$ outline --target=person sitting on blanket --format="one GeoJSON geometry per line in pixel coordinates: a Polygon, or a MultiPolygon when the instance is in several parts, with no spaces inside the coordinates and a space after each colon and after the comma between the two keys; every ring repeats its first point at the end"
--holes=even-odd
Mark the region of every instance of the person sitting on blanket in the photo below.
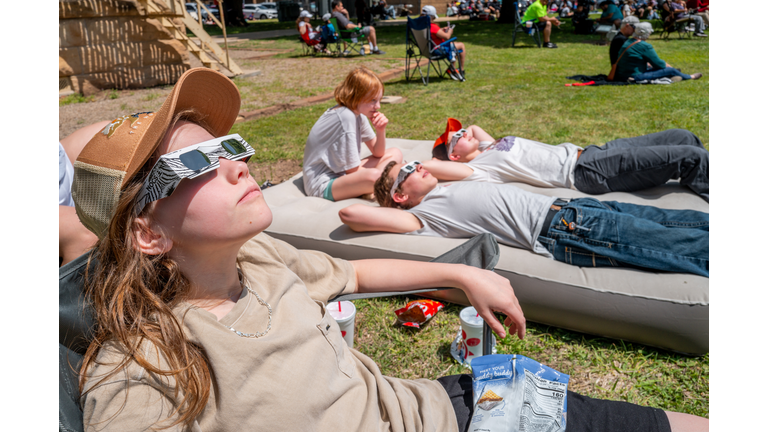
{"type": "Polygon", "coordinates": [[[521,19],[522,23],[532,22],[542,34],[545,48],[557,48],[556,44],[550,42],[550,37],[552,29],[552,24],[559,27],[561,23],[557,17],[547,17],[547,5],[550,0],[535,0],[526,10],[521,19]]]}
{"type": "Polygon", "coordinates": [[[659,58],[652,45],[646,41],[653,31],[652,25],[646,21],[635,25],[633,37],[624,42],[619,52],[614,81],[626,81],[630,78],[637,82],[662,78],[671,78],[673,82],[701,78],[702,73],[695,73],[691,75],[686,74],[670,66],[663,60],[659,58]],[[652,66],[652,70],[648,70],[648,65],[652,66]]]}
{"type": "Polygon", "coordinates": [[[602,194],[610,192],[632,192],[663,185],[669,180],[679,178],[681,183],[709,202],[708,164],[709,154],[695,134],[683,129],[671,129],[642,136],[612,140],[601,146],[590,145],[583,149],[571,143],[551,145],[513,136],[495,139],[476,124],[464,129],[458,120],[449,117],[444,133],[435,142],[432,153],[434,159],[423,163],[425,168],[439,180],[450,181],[466,180],[498,183],[521,182],[540,187],[558,187],[578,190],[590,194],[602,194]]]}
{"type": "Polygon", "coordinates": [[[709,214],[692,210],[674,210],[589,198],[579,198],[568,201],[526,191],[510,184],[467,182],[438,185],[438,181],[418,160],[406,164],[391,162],[385,168],[375,186],[375,194],[380,207],[358,204],[339,210],[341,221],[357,232],[377,231],[456,238],[469,238],[488,231],[501,243],[512,247],[526,249],[542,256],[569,264],[585,267],[624,267],[694,274],[709,277],[709,214]]]}
{"type": "MultiPolygon", "coordinates": [[[[641,21],[635,16],[627,16],[622,21],[622,26],[618,33],[612,38],[609,50],[609,56],[612,67],[615,64],[619,56],[620,51],[623,45],[634,33],[635,27],[641,21]]],[[[648,62],[647,67],[651,71],[654,67],[648,62]]],[[[671,67],[667,62],[665,67],[671,67]]]]}
{"type": "MultiPolygon", "coordinates": [[[[79,377],[85,430],[138,430],[211,431],[269,430],[458,432],[466,430],[472,415],[472,388],[461,384],[472,378],[458,374],[434,380],[408,380],[383,376],[375,361],[346,345],[338,325],[328,312],[326,302],[340,294],[448,286],[461,288],[493,331],[503,338],[508,332],[525,337],[525,318],[509,281],[493,272],[464,265],[381,259],[346,261],[316,251],[300,250],[263,233],[274,218],[245,161],[255,150],[238,135],[227,135],[240,109],[239,89],[224,74],[198,67],[183,74],[158,113],[141,113],[140,121],[121,121],[108,133],[94,135],[75,164],[75,203],[80,217],[99,238],[84,286],[95,320],[94,336],[81,364],[79,377]],[[503,325],[494,315],[495,311],[507,315],[503,325]]],[[[645,431],[693,431],[708,428],[708,419],[621,402],[592,399],[568,390],[568,432],[615,431],[628,421],[645,431]]]]}
{"type": "Polygon", "coordinates": [[[611,65],[615,64],[619,54],[619,52],[625,41],[634,33],[635,25],[641,21],[635,16],[627,16],[622,20],[622,24],[620,29],[612,39],[609,50],[609,54],[611,65]]]}

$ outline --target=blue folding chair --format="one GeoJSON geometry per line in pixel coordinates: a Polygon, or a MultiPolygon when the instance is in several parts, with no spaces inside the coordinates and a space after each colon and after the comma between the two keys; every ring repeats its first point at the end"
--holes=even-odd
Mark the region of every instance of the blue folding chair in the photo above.
{"type": "Polygon", "coordinates": [[[466,81],[462,74],[463,68],[460,55],[461,51],[456,48],[454,42],[456,38],[452,38],[440,44],[435,44],[430,35],[430,17],[422,16],[414,19],[407,17],[406,60],[406,81],[410,81],[418,71],[424,85],[428,85],[429,81],[430,69],[436,69],[439,78],[444,78],[450,72],[455,80],[466,81]],[[422,58],[427,60],[427,71],[426,75],[422,73],[420,63],[422,58]],[[416,61],[416,66],[411,69],[411,62],[416,61]],[[458,70],[452,65],[458,61],[458,70]],[[435,65],[431,66],[434,61],[435,65]]]}
{"type": "Polygon", "coordinates": [[[539,48],[541,48],[542,44],[542,40],[540,32],[534,21],[529,29],[523,22],[519,12],[519,8],[517,0],[512,0],[512,7],[514,11],[513,15],[515,18],[515,26],[513,32],[512,48],[513,46],[514,48],[516,40],[516,36],[518,32],[522,32],[527,34],[533,38],[539,48]]]}

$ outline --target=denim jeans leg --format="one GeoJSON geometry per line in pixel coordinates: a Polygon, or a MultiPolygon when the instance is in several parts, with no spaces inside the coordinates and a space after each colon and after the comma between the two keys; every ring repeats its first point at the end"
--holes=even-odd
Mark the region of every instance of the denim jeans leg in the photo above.
{"type": "Polygon", "coordinates": [[[683,80],[689,80],[691,76],[683,73],[671,67],[666,67],[666,68],[654,70],[647,72],[640,73],[632,75],[635,81],[651,80],[667,77],[679,76],[683,78],[683,80]]]}
{"type": "Polygon", "coordinates": [[[555,216],[546,238],[541,239],[556,260],[585,267],[617,266],[642,268],[663,271],[690,273],[708,277],[709,253],[709,214],[690,210],[673,210],[615,202],[601,202],[592,198],[582,198],[570,202],[555,216]]]}
{"type": "Polygon", "coordinates": [[[643,190],[661,185],[672,179],[680,179],[681,184],[688,187],[707,201],[709,197],[708,166],[708,153],[695,135],[687,131],[677,129],[644,136],[612,141],[601,147],[589,146],[579,158],[574,171],[575,187],[580,191],[592,194],[598,194],[610,192],[629,192],[643,190]],[[652,145],[664,142],[664,137],[668,137],[670,145],[652,145]]]}
{"type": "Polygon", "coordinates": [[[703,27],[702,29],[703,24],[703,20],[700,16],[694,15],[690,18],[694,21],[695,29],[695,33],[698,34],[703,32],[703,27]]]}
{"type": "MultiPolygon", "coordinates": [[[[617,139],[608,142],[598,148],[603,149],[628,148],[662,146],[676,146],[680,145],[695,146],[703,149],[704,147],[699,137],[685,129],[677,129],[673,128],[658,132],[634,137],[617,139]]],[[[593,147],[588,145],[587,149],[593,147]]]]}

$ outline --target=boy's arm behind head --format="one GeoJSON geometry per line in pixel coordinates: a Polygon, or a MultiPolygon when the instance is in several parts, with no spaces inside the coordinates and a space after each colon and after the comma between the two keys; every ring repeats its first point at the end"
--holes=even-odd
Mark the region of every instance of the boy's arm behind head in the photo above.
{"type": "Polygon", "coordinates": [[[443,181],[459,181],[471,176],[474,171],[471,167],[463,163],[459,162],[436,160],[432,159],[421,164],[437,179],[443,181]]]}
{"type": "Polygon", "coordinates": [[[472,136],[480,141],[495,141],[495,138],[494,138],[477,125],[472,125],[467,128],[471,132],[471,136],[472,136]]]}
{"type": "Polygon", "coordinates": [[[343,223],[350,227],[354,231],[358,232],[379,231],[397,233],[404,233],[414,231],[422,228],[422,224],[418,218],[410,213],[400,209],[371,206],[364,204],[355,204],[339,211],[339,216],[343,223]]]}

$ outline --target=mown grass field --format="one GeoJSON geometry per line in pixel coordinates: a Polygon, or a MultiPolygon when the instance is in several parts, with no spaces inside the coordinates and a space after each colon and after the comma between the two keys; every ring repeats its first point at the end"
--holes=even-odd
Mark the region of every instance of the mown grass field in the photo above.
{"type": "MultiPolygon", "coordinates": [[[[456,22],[455,36],[467,45],[466,83],[432,77],[428,86],[405,81],[403,73],[385,84],[385,94],[405,97],[405,103],[382,106],[381,111],[389,118],[388,137],[431,140],[443,132],[447,116],[458,118],[464,125],[478,124],[495,137],[511,134],[553,144],[569,142],[582,146],[674,128],[685,128],[697,134],[709,149],[709,43],[707,39],[660,39],[655,35],[649,40],[661,58],[686,73],[702,72],[703,79],[670,85],[578,87],[566,87],[568,75],[609,73],[608,47],[595,45],[599,37],[574,35],[569,22],[553,32],[552,39],[559,49],[537,49],[530,37],[520,34],[516,49],[511,48],[511,25],[461,20],[456,22]]],[[[694,358],[624,341],[602,338],[529,322],[527,337],[522,341],[508,337],[498,342],[498,353],[520,353],[571,375],[571,389],[593,397],[621,400],[709,417],[709,355],[694,358]]],[[[400,297],[357,301],[356,348],[374,359],[386,375],[404,378],[435,378],[449,374],[468,372],[453,360],[448,350],[459,328],[459,306],[449,305],[420,330],[395,325],[394,311],[414,298],[400,297]]],[[[250,163],[262,166],[287,161],[301,164],[306,136],[321,113],[335,103],[328,102],[236,124],[231,132],[240,134],[257,149],[250,163]]],[[[325,64],[349,69],[378,60],[377,68],[402,66],[405,53],[405,26],[378,26],[379,47],[387,52],[386,56],[331,58],[325,64]]],[[[285,51],[272,58],[302,59],[295,35],[272,39],[244,41],[231,45],[235,48],[285,51]]],[[[229,34],[292,28],[293,24],[271,20],[251,23],[248,28],[227,30],[229,34]]],[[[270,87],[269,91],[300,92],[300,97],[309,97],[333,91],[327,83],[298,91],[286,82],[270,87]]],[[[244,94],[261,91],[246,79],[234,78],[244,94]]],[[[269,180],[267,169],[253,172],[259,182],[269,180]]],[[[79,94],[63,103],[87,102],[79,94]]]]}
{"type": "MultiPolygon", "coordinates": [[[[709,148],[709,46],[708,39],[659,40],[655,34],[650,40],[661,58],[687,73],[702,72],[704,78],[670,85],[578,87],[565,87],[568,75],[609,73],[608,47],[595,45],[598,36],[573,35],[569,22],[551,36],[559,49],[537,49],[529,36],[519,35],[518,48],[511,48],[511,26],[489,22],[456,21],[455,35],[467,45],[466,83],[432,77],[428,87],[418,82],[406,82],[403,75],[386,83],[385,94],[405,97],[406,103],[383,106],[381,110],[389,119],[388,137],[432,140],[444,130],[446,117],[453,116],[466,125],[479,124],[496,137],[511,134],[553,144],[569,142],[582,146],[673,128],[684,128],[696,133],[709,148]]],[[[709,355],[693,358],[635,344],[577,333],[530,322],[528,336],[522,341],[508,337],[498,343],[499,353],[521,353],[571,375],[571,389],[596,397],[627,401],[704,416],[709,416],[709,355]]],[[[449,347],[459,327],[458,306],[448,305],[421,331],[394,325],[394,310],[404,305],[410,298],[396,298],[355,301],[358,308],[356,348],[375,359],[385,374],[405,378],[436,378],[442,375],[465,372],[449,355],[449,347]]],[[[283,160],[301,161],[307,134],[322,111],[334,105],[332,101],[234,125],[234,130],[256,146],[255,162],[268,163],[283,160]]],[[[386,57],[405,58],[405,26],[377,28],[380,48],[387,52],[386,57]]],[[[266,43],[276,47],[295,47],[294,36],[263,41],[249,41],[251,47],[266,43]]],[[[367,61],[367,56],[328,60],[348,63],[350,69],[367,61]]],[[[294,58],[297,53],[280,54],[294,58]]]]}

